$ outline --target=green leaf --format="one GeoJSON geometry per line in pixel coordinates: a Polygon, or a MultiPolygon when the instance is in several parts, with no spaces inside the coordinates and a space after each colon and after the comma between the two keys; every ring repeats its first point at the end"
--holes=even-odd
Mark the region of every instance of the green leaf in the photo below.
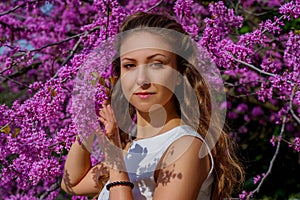
{"type": "Polygon", "coordinates": [[[5,132],[3,133],[9,134],[11,130],[10,126],[8,125],[6,125],[0,129],[0,132],[5,132]]]}
{"type": "Polygon", "coordinates": [[[248,25],[243,25],[239,30],[240,35],[241,34],[244,34],[250,32],[251,31],[248,25]]]}

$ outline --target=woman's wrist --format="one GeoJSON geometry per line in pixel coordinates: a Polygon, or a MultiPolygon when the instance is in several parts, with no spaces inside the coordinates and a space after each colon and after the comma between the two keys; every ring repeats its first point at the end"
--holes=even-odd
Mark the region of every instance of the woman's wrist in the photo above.
{"type": "Polygon", "coordinates": [[[131,183],[127,172],[125,171],[121,171],[117,169],[110,169],[110,183],[114,184],[113,185],[113,186],[108,188],[110,192],[110,199],[113,200],[129,200],[133,199],[132,189],[133,187],[133,183],[131,183]]]}
{"type": "Polygon", "coordinates": [[[123,149],[116,147],[110,144],[106,147],[103,148],[103,151],[105,159],[104,161],[106,165],[107,166],[111,169],[114,169],[122,171],[126,171],[126,167],[124,159],[124,154],[123,149]]]}
{"type": "Polygon", "coordinates": [[[134,184],[132,182],[128,181],[114,181],[116,182],[112,182],[106,185],[106,189],[109,190],[110,190],[111,187],[120,186],[127,186],[131,188],[132,189],[134,188],[134,184]]]}
{"type": "Polygon", "coordinates": [[[129,177],[127,172],[122,170],[111,168],[109,173],[110,175],[110,182],[123,181],[130,181],[129,177]]]}

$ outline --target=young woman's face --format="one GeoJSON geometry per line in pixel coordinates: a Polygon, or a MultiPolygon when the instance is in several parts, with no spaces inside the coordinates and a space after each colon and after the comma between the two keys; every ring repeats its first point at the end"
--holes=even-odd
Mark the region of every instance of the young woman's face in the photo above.
{"type": "Polygon", "coordinates": [[[121,71],[121,83],[123,92],[129,102],[138,110],[144,112],[148,112],[155,108],[152,106],[157,104],[166,107],[167,104],[173,104],[172,98],[178,78],[176,56],[175,54],[171,52],[171,46],[161,37],[152,33],[144,32],[135,33],[125,39],[122,43],[120,51],[121,55],[120,57],[121,71]]]}

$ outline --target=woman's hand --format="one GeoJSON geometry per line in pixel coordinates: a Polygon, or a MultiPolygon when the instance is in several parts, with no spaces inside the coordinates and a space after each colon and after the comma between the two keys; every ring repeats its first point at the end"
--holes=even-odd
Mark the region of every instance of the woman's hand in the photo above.
{"type": "Polygon", "coordinates": [[[116,122],[113,111],[110,105],[103,104],[103,108],[101,110],[100,108],[99,116],[99,120],[103,123],[104,127],[104,133],[111,142],[112,143],[116,146],[120,148],[121,148],[121,142],[119,133],[119,129],[116,122]]]}

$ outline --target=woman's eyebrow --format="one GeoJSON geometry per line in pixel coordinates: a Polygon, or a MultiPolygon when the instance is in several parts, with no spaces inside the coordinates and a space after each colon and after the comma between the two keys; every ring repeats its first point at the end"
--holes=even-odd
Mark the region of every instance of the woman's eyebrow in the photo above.
{"type": "MultiPolygon", "coordinates": [[[[157,56],[162,56],[166,58],[167,58],[167,56],[163,54],[157,53],[152,55],[151,55],[146,58],[148,60],[149,60],[157,56]]],[[[133,58],[127,57],[125,57],[120,60],[122,61],[127,60],[131,61],[135,61],[135,59],[133,58]]]]}
{"type": "Polygon", "coordinates": [[[127,60],[131,61],[135,61],[135,59],[126,57],[124,58],[122,58],[121,61],[127,60]]]}
{"type": "Polygon", "coordinates": [[[147,56],[147,60],[149,60],[157,56],[162,56],[166,58],[167,58],[167,56],[159,53],[157,53],[152,55],[148,57],[147,56]]]}

